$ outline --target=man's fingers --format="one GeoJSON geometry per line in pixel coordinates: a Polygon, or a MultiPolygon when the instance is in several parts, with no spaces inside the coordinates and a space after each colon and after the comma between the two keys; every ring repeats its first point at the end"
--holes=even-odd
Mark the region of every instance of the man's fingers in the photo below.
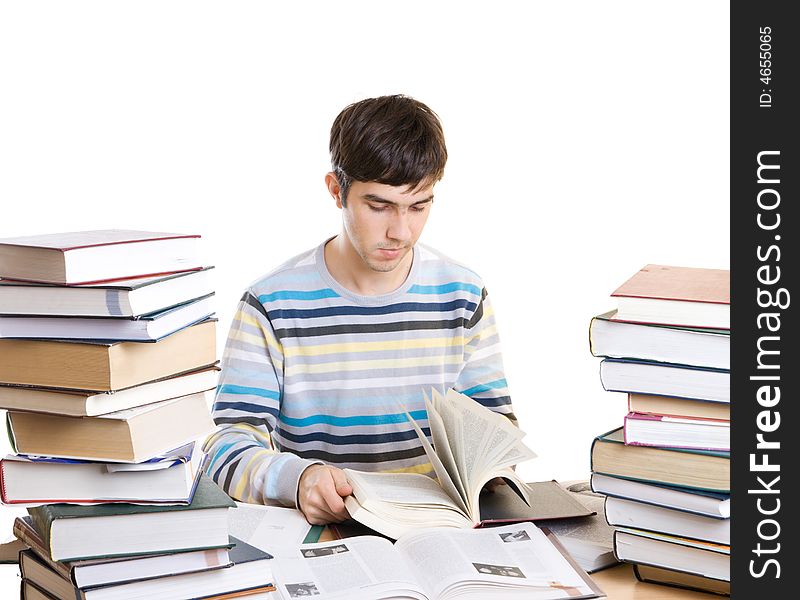
{"type": "Polygon", "coordinates": [[[342,498],[337,491],[333,478],[332,478],[320,485],[319,490],[327,512],[331,513],[336,516],[336,520],[341,520],[347,518],[347,513],[342,498]]]}
{"type": "Polygon", "coordinates": [[[330,472],[334,482],[336,490],[339,496],[344,497],[348,496],[352,494],[352,487],[348,481],[345,473],[339,469],[332,469],[330,472]]]}

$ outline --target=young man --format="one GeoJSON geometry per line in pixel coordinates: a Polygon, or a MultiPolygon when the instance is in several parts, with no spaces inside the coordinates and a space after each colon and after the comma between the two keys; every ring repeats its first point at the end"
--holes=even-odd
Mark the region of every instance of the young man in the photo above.
{"type": "Polygon", "coordinates": [[[404,414],[406,410],[417,420],[426,420],[423,392],[453,388],[514,420],[503,369],[493,312],[481,280],[470,270],[417,243],[432,208],[434,185],[442,176],[447,157],[441,123],[426,105],[404,95],[365,99],[344,109],[333,123],[330,139],[332,171],[325,176],[326,187],[342,213],[342,232],[310,251],[292,259],[249,286],[241,301],[229,333],[214,410],[215,421],[222,428],[207,441],[210,475],[235,499],[258,503],[274,501],[301,509],[311,524],[338,521],[348,517],[342,499],[353,492],[340,468],[433,473],[418,439],[404,414]]]}

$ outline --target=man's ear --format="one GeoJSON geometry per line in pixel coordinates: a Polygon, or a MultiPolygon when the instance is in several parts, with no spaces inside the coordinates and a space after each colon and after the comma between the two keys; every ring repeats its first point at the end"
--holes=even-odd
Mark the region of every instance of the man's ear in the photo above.
{"type": "Polygon", "coordinates": [[[325,183],[331,196],[335,199],[338,208],[343,208],[343,204],[341,198],[341,188],[335,173],[330,172],[325,175],[325,183]]]}

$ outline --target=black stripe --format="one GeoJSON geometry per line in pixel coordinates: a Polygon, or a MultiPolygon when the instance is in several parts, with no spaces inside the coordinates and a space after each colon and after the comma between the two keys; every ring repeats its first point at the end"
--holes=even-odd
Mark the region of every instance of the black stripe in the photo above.
{"type": "Polygon", "coordinates": [[[432,302],[428,303],[418,302],[409,302],[399,303],[382,306],[366,306],[352,305],[333,306],[309,309],[272,309],[267,313],[270,320],[279,319],[298,319],[353,315],[384,315],[405,312],[422,312],[447,313],[460,309],[464,309],[468,312],[475,311],[477,303],[462,299],[458,299],[448,302],[432,302]]]}
{"type": "Polygon", "coordinates": [[[240,458],[234,462],[230,464],[228,468],[228,472],[226,476],[224,484],[220,487],[227,493],[230,488],[233,476],[236,469],[240,463],[242,459],[240,458]]]}
{"type": "Polygon", "coordinates": [[[217,471],[220,472],[230,463],[238,456],[245,451],[255,447],[259,447],[259,444],[250,444],[250,445],[237,449],[229,454],[217,468],[217,471]]]}
{"type": "Polygon", "coordinates": [[[419,457],[425,454],[424,449],[420,445],[419,447],[405,450],[391,452],[366,454],[362,453],[332,453],[320,450],[304,450],[301,452],[295,452],[291,450],[286,450],[308,459],[319,459],[331,463],[376,463],[393,461],[419,457]]]}
{"type": "Polygon", "coordinates": [[[504,396],[500,397],[496,397],[480,398],[472,397],[472,399],[484,406],[488,408],[497,407],[511,404],[510,396],[504,396]]]}
{"type": "Polygon", "coordinates": [[[245,423],[256,426],[265,426],[270,433],[272,430],[270,424],[265,419],[247,416],[231,417],[222,417],[218,416],[214,418],[215,425],[245,423]]]}
{"type": "Polygon", "coordinates": [[[378,333],[419,330],[455,329],[466,326],[467,321],[464,317],[451,320],[443,321],[415,321],[380,323],[352,324],[299,328],[276,329],[275,334],[278,339],[309,337],[343,334],[378,333]]]}
{"type": "Polygon", "coordinates": [[[245,292],[240,300],[248,304],[254,308],[266,318],[269,322],[269,318],[266,310],[259,300],[253,296],[250,292],[245,292]]]}
{"type": "MultiPolygon", "coordinates": [[[[332,445],[359,444],[373,444],[398,442],[418,439],[417,433],[413,430],[381,434],[366,434],[336,435],[324,432],[315,432],[307,434],[297,434],[289,432],[279,427],[276,433],[281,437],[292,442],[299,444],[310,442],[323,442],[332,445]]],[[[421,429],[425,435],[430,437],[430,429],[426,427],[421,429]]]]}
{"type": "Polygon", "coordinates": [[[484,307],[484,301],[487,295],[486,287],[482,288],[481,299],[475,312],[469,320],[465,325],[466,329],[470,329],[479,322],[483,315],[484,307]]]}

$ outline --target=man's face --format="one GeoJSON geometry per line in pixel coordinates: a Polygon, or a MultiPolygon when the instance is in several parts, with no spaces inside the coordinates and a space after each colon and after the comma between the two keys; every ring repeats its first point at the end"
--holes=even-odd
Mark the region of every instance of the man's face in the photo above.
{"type": "Polygon", "coordinates": [[[415,189],[410,189],[406,186],[392,186],[380,183],[353,181],[350,187],[344,207],[338,199],[337,204],[343,211],[343,222],[345,231],[353,248],[369,268],[378,272],[390,272],[399,266],[417,241],[427,220],[433,200],[433,184],[425,184],[415,189]]]}

